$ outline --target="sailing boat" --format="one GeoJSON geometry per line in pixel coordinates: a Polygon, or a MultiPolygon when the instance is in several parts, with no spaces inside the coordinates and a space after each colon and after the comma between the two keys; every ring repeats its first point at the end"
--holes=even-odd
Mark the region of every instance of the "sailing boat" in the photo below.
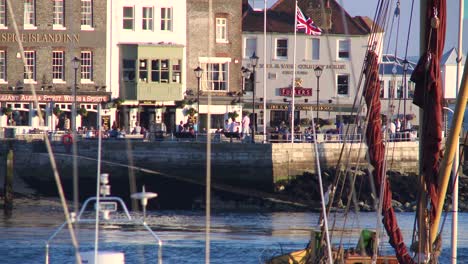
{"type": "MultiPolygon", "coordinates": [[[[425,35],[425,49],[411,78],[416,84],[414,103],[423,109],[423,115],[421,128],[421,172],[419,196],[419,204],[417,213],[418,225],[416,242],[412,246],[415,256],[411,257],[403,240],[392,205],[392,192],[386,175],[385,150],[386,145],[381,132],[382,125],[379,100],[380,88],[378,73],[378,56],[374,49],[369,50],[366,57],[365,68],[366,81],[363,94],[367,105],[369,125],[366,130],[366,140],[369,160],[372,170],[374,188],[379,194],[379,209],[382,215],[382,222],[389,237],[389,241],[395,252],[395,256],[376,256],[376,247],[373,247],[374,253],[373,257],[363,256],[357,261],[352,257],[343,254],[340,249],[332,249],[333,255],[332,260],[323,253],[325,248],[329,250],[333,246],[325,244],[322,238],[324,230],[314,231],[308,246],[304,249],[273,258],[267,263],[317,263],[323,261],[334,263],[424,263],[431,261],[436,261],[441,249],[441,240],[439,232],[439,225],[447,188],[450,171],[455,151],[455,138],[459,135],[467,98],[467,77],[468,71],[466,65],[462,83],[462,88],[458,97],[454,119],[446,145],[447,150],[442,161],[442,88],[439,64],[444,47],[446,19],[446,0],[428,0],[425,7],[425,22],[421,28],[426,29],[425,35]]],[[[378,246],[377,236],[368,242],[378,246]]],[[[361,235],[360,240],[365,240],[365,236],[361,235]]]]}

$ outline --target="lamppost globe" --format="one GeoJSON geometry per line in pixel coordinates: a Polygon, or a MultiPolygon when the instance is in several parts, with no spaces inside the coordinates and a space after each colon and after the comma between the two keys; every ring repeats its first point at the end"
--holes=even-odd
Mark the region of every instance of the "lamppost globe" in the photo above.
{"type": "Polygon", "coordinates": [[[202,76],[203,72],[203,69],[198,66],[194,70],[195,75],[197,79],[197,116],[198,114],[196,124],[197,124],[197,128],[196,132],[198,136],[199,125],[200,109],[199,110],[200,102],[200,80],[202,76]]]}
{"type": "Polygon", "coordinates": [[[255,55],[257,54],[254,52],[250,58],[250,62],[252,67],[252,72],[253,76],[252,85],[253,94],[252,99],[252,141],[253,144],[255,141],[256,124],[257,122],[255,114],[255,88],[256,76],[255,71],[256,73],[256,67],[258,63],[259,57],[255,55]]]}
{"type": "Polygon", "coordinates": [[[320,90],[319,85],[319,78],[321,77],[323,70],[324,69],[320,66],[318,66],[314,68],[315,75],[317,79],[317,97],[316,108],[316,112],[317,124],[319,124],[319,94],[320,90]]]}

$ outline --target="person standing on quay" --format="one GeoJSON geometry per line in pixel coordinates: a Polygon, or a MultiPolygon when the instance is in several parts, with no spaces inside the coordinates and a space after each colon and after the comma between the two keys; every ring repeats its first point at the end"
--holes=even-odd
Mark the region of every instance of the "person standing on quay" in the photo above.
{"type": "Polygon", "coordinates": [[[243,139],[245,136],[250,134],[250,119],[247,112],[244,112],[244,116],[242,120],[242,133],[241,138],[243,139]]]}

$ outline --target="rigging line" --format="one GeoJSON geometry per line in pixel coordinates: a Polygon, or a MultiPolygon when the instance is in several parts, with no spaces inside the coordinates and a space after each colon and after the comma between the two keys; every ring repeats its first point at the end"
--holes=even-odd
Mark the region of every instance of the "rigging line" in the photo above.
{"type": "MultiPolygon", "coordinates": [[[[372,39],[376,36],[376,33],[378,30],[377,26],[374,26],[373,29],[374,30],[370,35],[368,42],[368,46],[374,46],[369,43],[372,43],[372,39]]],[[[342,151],[345,147],[347,140],[347,138],[350,132],[350,126],[348,126],[346,130],[342,151]]],[[[357,87],[358,87],[356,94],[359,94],[360,89],[363,77],[362,70],[360,77],[357,87]]],[[[356,113],[360,113],[362,109],[362,97],[360,97],[359,109],[356,113]]],[[[352,155],[347,155],[348,159],[345,171],[347,171],[348,170],[350,165],[349,158],[352,155]]],[[[353,109],[356,108],[357,100],[360,96],[356,96],[354,101],[353,104],[353,109]]],[[[381,21],[381,12],[379,12],[375,19],[377,21],[381,21]]],[[[338,167],[341,162],[342,155],[341,157],[342,152],[341,151],[340,156],[338,163],[338,167]]],[[[359,117],[359,115],[356,115],[355,120],[355,124],[358,124],[357,120],[359,117]]],[[[389,10],[386,8],[382,9],[379,9],[380,11],[385,10],[389,10]]],[[[340,193],[342,194],[343,190],[343,188],[342,188],[340,193]]],[[[350,149],[348,154],[350,154],[351,153],[351,149],[350,149]]],[[[365,68],[365,64],[363,64],[363,69],[365,68]]],[[[381,5],[381,7],[383,6],[385,5],[381,5]]]]}
{"type": "MultiPolygon", "coordinates": [[[[98,121],[101,120],[101,106],[102,105],[98,104],[97,118],[98,122],[97,121],[98,139],[97,165],[96,176],[96,195],[95,218],[95,237],[94,256],[94,260],[96,263],[98,258],[99,236],[99,215],[100,207],[99,209],[100,203],[100,187],[101,181],[100,183],[101,169],[102,145],[102,141],[101,122],[98,121]]],[[[74,153],[74,160],[78,159],[74,153]]]]}
{"type": "MultiPolygon", "coordinates": [[[[332,247],[330,238],[330,234],[328,224],[328,219],[327,214],[324,194],[322,177],[319,156],[317,140],[314,140],[314,146],[316,161],[317,174],[319,182],[319,186],[321,199],[321,205],[323,213],[323,220],[325,231],[325,236],[327,248],[328,256],[329,263],[332,264],[333,263],[332,252],[332,247]]],[[[314,120],[312,118],[312,129],[314,138],[317,139],[317,137],[314,120]]]]}
{"type": "MultiPolygon", "coordinates": [[[[44,134],[44,140],[51,165],[54,177],[63,210],[72,243],[75,253],[75,258],[77,263],[81,264],[81,257],[78,250],[79,246],[74,230],[70,216],[69,210],[66,201],[63,189],[61,182],[60,177],[55,160],[49,138],[48,138],[47,134],[44,134]]],[[[15,34],[20,37],[18,26],[16,22],[16,17],[12,7],[11,0],[6,0],[8,11],[10,15],[15,34]]],[[[35,87],[31,82],[30,87],[33,97],[34,103],[36,107],[36,110],[39,116],[40,120],[44,120],[41,109],[40,108],[35,89],[35,87]]],[[[28,64],[24,55],[24,47],[21,38],[17,37],[17,41],[24,67],[26,65],[28,64]]],[[[32,70],[28,67],[25,67],[26,71],[26,74],[30,75],[32,70]]]]}
{"type": "MultiPolygon", "coordinates": [[[[334,186],[337,186],[339,181],[340,181],[342,174],[342,169],[341,171],[340,166],[342,159],[343,155],[345,146],[346,145],[346,141],[344,141],[340,154],[336,167],[335,173],[335,177],[334,186]]],[[[388,8],[388,3],[386,6],[383,4],[379,6],[379,2],[377,7],[376,10],[380,10],[379,15],[376,15],[375,20],[377,21],[381,21],[381,11],[383,10],[387,10],[388,8]]],[[[368,46],[370,46],[372,39],[373,34],[371,34],[370,39],[368,42],[368,46]]],[[[349,159],[348,161],[345,170],[346,172],[349,168],[349,159]]],[[[353,105],[353,109],[355,108],[356,102],[357,97],[356,96],[353,105]]],[[[343,183],[340,193],[342,194],[344,185],[344,180],[343,183]]],[[[346,133],[347,136],[349,133],[349,128],[348,126],[346,133]]],[[[359,81],[359,87],[362,80],[362,74],[361,77],[359,81]]],[[[347,31],[348,27],[346,23],[345,27],[345,31],[347,31]]],[[[375,33],[376,30],[377,31],[377,26],[373,27],[375,33]]],[[[328,212],[329,211],[331,210],[331,205],[330,203],[328,212]]],[[[332,201],[334,198],[334,193],[332,196],[332,201]]],[[[336,220],[336,216],[337,212],[335,212],[335,218],[336,220]]],[[[336,222],[333,223],[333,228],[335,227],[334,226],[336,222]]],[[[342,16],[344,17],[344,15],[342,12],[342,16]]],[[[347,21],[344,19],[343,17],[343,21],[347,21]]],[[[358,92],[355,94],[359,94],[358,92]]],[[[346,177],[346,174],[345,176],[342,177],[346,177]]]]}

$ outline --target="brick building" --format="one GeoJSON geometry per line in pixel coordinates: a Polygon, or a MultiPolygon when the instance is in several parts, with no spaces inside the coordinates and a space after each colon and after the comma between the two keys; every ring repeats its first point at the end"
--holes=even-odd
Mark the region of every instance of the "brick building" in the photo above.
{"type": "MultiPolygon", "coordinates": [[[[42,125],[43,129],[53,130],[57,127],[63,128],[65,119],[71,117],[72,102],[77,102],[77,109],[81,109],[76,119],[76,126],[96,127],[98,104],[107,102],[110,98],[110,88],[106,80],[106,1],[94,0],[69,1],[61,0],[38,0],[10,1],[11,6],[7,6],[7,0],[0,0],[0,101],[2,112],[7,114],[0,115],[0,127],[13,126],[26,130],[32,127],[36,128],[42,125]],[[45,116],[45,123],[39,122],[39,117],[35,110],[36,106],[33,99],[33,88],[36,92],[39,106],[45,116]],[[75,57],[79,58],[79,64],[76,70],[72,67],[71,61],[75,57]]],[[[110,111],[106,109],[102,111],[104,121],[108,126],[110,122],[110,111]]]]}

